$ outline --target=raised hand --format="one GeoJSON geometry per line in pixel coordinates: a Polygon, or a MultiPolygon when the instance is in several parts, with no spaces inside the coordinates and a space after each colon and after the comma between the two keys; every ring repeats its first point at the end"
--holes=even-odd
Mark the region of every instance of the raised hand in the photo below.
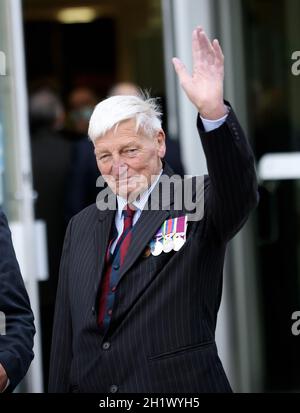
{"type": "Polygon", "coordinates": [[[184,64],[177,58],[173,58],[173,63],[181,85],[187,96],[196,107],[203,118],[214,120],[223,117],[227,112],[227,108],[224,104],[223,97],[224,69],[224,57],[219,43],[216,39],[211,43],[202,28],[199,27],[193,31],[192,40],[193,68],[193,73],[191,77],[184,64]]]}

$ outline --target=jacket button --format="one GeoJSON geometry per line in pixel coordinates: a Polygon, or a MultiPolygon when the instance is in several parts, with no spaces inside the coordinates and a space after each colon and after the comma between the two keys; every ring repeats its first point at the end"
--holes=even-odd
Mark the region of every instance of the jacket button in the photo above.
{"type": "Polygon", "coordinates": [[[95,307],[92,307],[92,314],[95,315],[96,314],[95,307]]]}
{"type": "Polygon", "coordinates": [[[116,393],[118,390],[118,386],[117,385],[113,385],[111,386],[110,387],[110,393],[116,393]]]}
{"type": "Polygon", "coordinates": [[[111,344],[109,342],[105,342],[104,344],[103,342],[102,349],[106,351],[107,350],[110,348],[111,344]]]}
{"type": "Polygon", "coordinates": [[[119,264],[115,264],[114,266],[113,264],[113,269],[117,271],[118,269],[119,271],[120,265],[119,264]]]}

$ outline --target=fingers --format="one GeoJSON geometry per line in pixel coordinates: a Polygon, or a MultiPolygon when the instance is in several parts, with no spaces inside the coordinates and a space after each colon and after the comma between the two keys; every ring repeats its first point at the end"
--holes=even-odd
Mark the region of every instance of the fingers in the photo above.
{"type": "Polygon", "coordinates": [[[220,45],[218,40],[216,39],[215,39],[212,44],[213,47],[215,52],[216,59],[221,62],[225,61],[224,60],[224,56],[220,45]]]}
{"type": "Polygon", "coordinates": [[[208,61],[209,63],[213,63],[215,56],[215,52],[213,47],[206,34],[203,30],[202,28],[198,28],[195,30],[200,52],[200,58],[204,61],[208,61]]]}
{"type": "Polygon", "coordinates": [[[224,62],[224,56],[218,40],[216,39],[211,43],[203,29],[204,28],[198,27],[193,31],[192,42],[192,48],[194,67],[196,69],[202,64],[200,63],[205,63],[214,64],[215,59],[219,62],[224,62]]]}
{"type": "Polygon", "coordinates": [[[187,82],[190,78],[190,76],[185,66],[181,61],[181,60],[177,58],[173,58],[172,61],[176,72],[179,78],[180,83],[182,84],[187,82]]]}
{"type": "MultiPolygon", "coordinates": [[[[217,64],[218,68],[222,66],[224,61],[224,56],[218,40],[216,39],[211,43],[203,29],[201,27],[197,27],[193,32],[192,39],[192,47],[193,63],[194,73],[198,71],[198,69],[205,69],[206,65],[213,65],[217,64]]],[[[173,64],[176,72],[179,78],[181,84],[186,83],[191,80],[191,78],[184,64],[177,58],[173,58],[173,64]]]]}
{"type": "MultiPolygon", "coordinates": [[[[193,60],[194,68],[198,68],[200,65],[202,57],[201,52],[201,50],[198,38],[198,33],[197,29],[195,29],[192,34],[192,56],[193,60]]],[[[200,27],[199,31],[202,30],[200,27]]]]}

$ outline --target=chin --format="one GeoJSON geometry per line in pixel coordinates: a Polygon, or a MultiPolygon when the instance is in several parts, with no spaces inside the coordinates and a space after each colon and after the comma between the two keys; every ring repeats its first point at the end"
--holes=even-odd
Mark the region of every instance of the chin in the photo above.
{"type": "Polygon", "coordinates": [[[136,186],[133,188],[128,187],[121,189],[123,188],[119,188],[118,193],[118,195],[125,199],[127,199],[130,201],[135,201],[139,194],[140,194],[145,191],[146,188],[142,187],[136,188],[136,186]]]}

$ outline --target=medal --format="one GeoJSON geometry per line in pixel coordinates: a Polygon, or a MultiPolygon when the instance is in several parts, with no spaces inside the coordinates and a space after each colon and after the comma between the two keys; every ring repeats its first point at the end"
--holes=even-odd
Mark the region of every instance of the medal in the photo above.
{"type": "Polygon", "coordinates": [[[186,215],[185,217],[180,217],[176,218],[176,229],[175,234],[173,238],[174,251],[178,251],[182,248],[186,241],[187,220],[187,219],[186,215]]]}
{"type": "Polygon", "coordinates": [[[185,243],[185,239],[180,236],[176,234],[174,237],[173,242],[174,247],[173,245],[174,252],[175,250],[176,252],[180,250],[185,243]]]}
{"type": "Polygon", "coordinates": [[[143,258],[148,258],[151,254],[151,248],[148,246],[145,250],[143,256],[143,258]]]}
{"type": "Polygon", "coordinates": [[[163,249],[163,246],[161,242],[157,239],[154,243],[151,244],[151,252],[153,256],[158,256],[162,253],[163,249]]]}
{"type": "Polygon", "coordinates": [[[163,251],[166,253],[170,253],[173,249],[173,240],[172,238],[174,234],[174,221],[175,220],[171,219],[167,221],[166,220],[163,226],[163,251]]]}
{"type": "Polygon", "coordinates": [[[167,236],[164,238],[163,245],[163,251],[166,253],[168,253],[172,251],[173,249],[173,241],[171,237],[167,236]]]}
{"type": "MultiPolygon", "coordinates": [[[[187,220],[187,216],[184,216],[176,218],[170,219],[164,222],[163,226],[159,229],[154,238],[150,244],[150,251],[153,256],[159,256],[162,252],[169,253],[173,250],[177,252],[182,248],[186,241],[187,220]]],[[[146,251],[144,256],[148,256],[146,251]]]]}

